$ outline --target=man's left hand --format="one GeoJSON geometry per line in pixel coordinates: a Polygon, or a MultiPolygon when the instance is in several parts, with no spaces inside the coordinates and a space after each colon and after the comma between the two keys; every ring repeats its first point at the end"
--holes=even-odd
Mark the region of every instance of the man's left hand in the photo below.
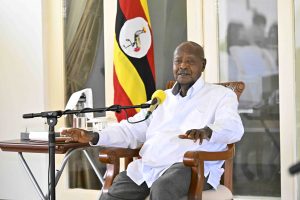
{"type": "Polygon", "coordinates": [[[212,130],[208,127],[207,126],[201,129],[193,129],[189,130],[183,135],[179,135],[179,138],[184,139],[189,139],[194,140],[195,143],[198,139],[199,140],[199,144],[202,144],[203,140],[206,139],[210,139],[212,134],[212,130]]]}

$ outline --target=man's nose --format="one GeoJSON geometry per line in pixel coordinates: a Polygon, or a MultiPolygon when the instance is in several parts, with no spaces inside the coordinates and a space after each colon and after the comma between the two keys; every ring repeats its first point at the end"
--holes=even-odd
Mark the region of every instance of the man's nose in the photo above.
{"type": "Polygon", "coordinates": [[[189,66],[188,62],[183,61],[180,65],[180,67],[179,65],[180,69],[185,69],[189,66]]]}

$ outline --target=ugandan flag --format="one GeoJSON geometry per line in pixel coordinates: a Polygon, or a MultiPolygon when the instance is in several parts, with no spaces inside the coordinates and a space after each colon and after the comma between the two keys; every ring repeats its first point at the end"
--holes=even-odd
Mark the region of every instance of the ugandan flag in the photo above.
{"type": "MultiPolygon", "coordinates": [[[[118,0],[114,44],[114,69],[113,73],[114,93],[114,104],[122,105],[138,105],[151,99],[151,95],[155,90],[155,68],[154,63],[153,42],[147,0],[118,0]]],[[[119,121],[126,118],[125,112],[123,111],[120,113],[116,113],[116,116],[119,121]]],[[[127,110],[128,116],[132,116],[138,112],[138,109],[127,110]]]]}

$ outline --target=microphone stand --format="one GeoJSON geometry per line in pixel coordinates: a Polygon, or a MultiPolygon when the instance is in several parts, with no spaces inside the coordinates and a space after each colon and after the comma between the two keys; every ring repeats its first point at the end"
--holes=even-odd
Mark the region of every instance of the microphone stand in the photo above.
{"type": "Polygon", "coordinates": [[[23,114],[23,118],[27,119],[28,118],[33,118],[38,117],[47,118],[47,123],[49,127],[48,143],[49,165],[49,171],[48,178],[50,175],[50,183],[48,183],[48,196],[49,200],[55,200],[55,145],[56,147],[55,138],[55,126],[57,123],[58,117],[59,119],[62,115],[73,114],[85,113],[96,112],[101,112],[112,111],[119,112],[122,110],[130,109],[135,108],[149,108],[151,104],[139,104],[141,105],[125,106],[115,105],[108,107],[91,109],[93,108],[85,108],[81,110],[71,110],[59,111],[61,110],[55,111],[50,111],[38,113],[35,113],[23,114]]]}
{"type": "Polygon", "coordinates": [[[48,193],[49,199],[54,200],[55,200],[55,157],[55,126],[57,123],[57,118],[61,116],[62,113],[60,112],[49,112],[47,118],[47,124],[49,125],[48,146],[49,161],[50,175],[49,174],[48,175],[48,181],[50,176],[50,185],[48,184],[48,193]],[[50,186],[50,191],[49,192],[49,188],[50,186]]]}

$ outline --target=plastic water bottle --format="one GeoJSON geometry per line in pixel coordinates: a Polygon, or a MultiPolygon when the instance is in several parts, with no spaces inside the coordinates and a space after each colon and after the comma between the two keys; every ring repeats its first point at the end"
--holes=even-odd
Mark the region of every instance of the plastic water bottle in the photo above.
{"type": "MultiPolygon", "coordinates": [[[[85,114],[86,113],[79,113],[73,116],[73,128],[75,128],[86,129],[87,123],[87,118],[85,114]]],[[[76,106],[75,109],[77,110],[81,110],[85,108],[86,98],[87,97],[83,94],[82,94],[78,101],[76,106]]]]}

